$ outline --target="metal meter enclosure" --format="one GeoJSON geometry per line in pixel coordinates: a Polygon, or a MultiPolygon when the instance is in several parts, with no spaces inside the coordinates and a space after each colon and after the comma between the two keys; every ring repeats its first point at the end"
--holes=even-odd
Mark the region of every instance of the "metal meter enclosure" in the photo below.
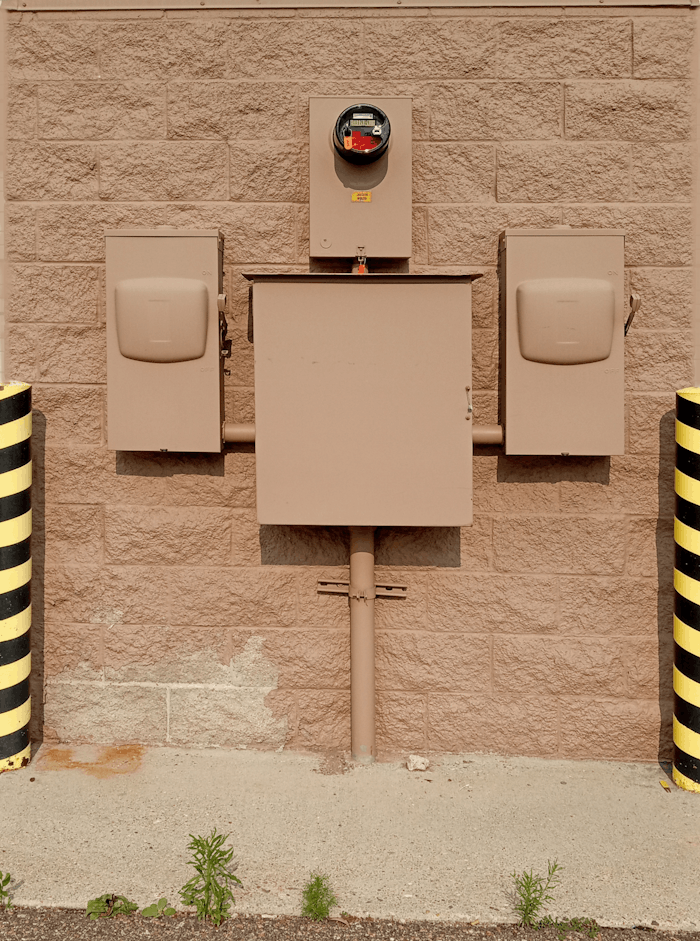
{"type": "Polygon", "coordinates": [[[223,402],[222,327],[225,322],[219,311],[219,297],[223,292],[223,238],[217,230],[143,230],[115,230],[106,232],[108,448],[115,450],[196,452],[219,452],[222,447],[223,402]]]}
{"type": "Polygon", "coordinates": [[[353,258],[363,254],[369,258],[410,258],[412,250],[412,98],[372,98],[328,97],[310,99],[310,257],[353,258]]]}
{"type": "Polygon", "coordinates": [[[472,516],[471,325],[471,276],[373,275],[290,275],[251,274],[255,344],[256,474],[258,521],[263,524],[302,525],[443,526],[470,525],[472,516]]]}
{"type": "Polygon", "coordinates": [[[556,229],[544,230],[506,230],[500,241],[501,300],[505,317],[504,420],[506,453],[516,455],[611,455],[624,454],[624,232],[618,230],[556,229]]]}

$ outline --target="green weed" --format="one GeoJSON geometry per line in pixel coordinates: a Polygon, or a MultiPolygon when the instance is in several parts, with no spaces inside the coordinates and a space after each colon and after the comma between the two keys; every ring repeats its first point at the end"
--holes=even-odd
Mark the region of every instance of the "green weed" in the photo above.
{"type": "Polygon", "coordinates": [[[112,917],[121,914],[128,914],[138,909],[138,905],[128,900],[126,897],[112,893],[107,893],[87,902],[86,915],[90,920],[96,920],[101,917],[112,917]]]}
{"type": "Polygon", "coordinates": [[[141,915],[145,917],[159,917],[163,916],[170,917],[174,916],[176,912],[174,908],[168,905],[167,899],[164,897],[151,905],[146,907],[141,911],[141,915]]]}
{"type": "Polygon", "coordinates": [[[196,874],[179,890],[183,904],[196,906],[198,919],[203,920],[209,919],[216,926],[229,917],[229,907],[234,901],[231,884],[243,885],[233,872],[238,866],[233,860],[233,848],[224,849],[222,845],[228,838],[228,834],[217,834],[215,828],[208,837],[196,837],[191,834],[188,848],[194,856],[187,863],[195,868],[196,874]]]}
{"type": "Polygon", "coordinates": [[[600,927],[594,919],[568,918],[570,919],[553,919],[549,916],[546,916],[535,925],[536,928],[551,926],[556,928],[559,941],[564,941],[565,937],[568,932],[577,932],[586,934],[588,938],[593,939],[597,938],[600,931],[600,927]]]}
{"type": "Polygon", "coordinates": [[[304,887],[302,893],[302,915],[319,921],[328,917],[331,907],[337,905],[337,900],[329,884],[328,876],[316,873],[311,873],[310,878],[304,887]]]}
{"type": "Polygon", "coordinates": [[[12,904],[10,900],[10,895],[8,886],[11,880],[11,876],[9,872],[4,874],[0,870],[0,909],[6,908],[8,909],[12,907],[12,904]]]}
{"type": "Polygon", "coordinates": [[[548,861],[548,872],[546,877],[539,874],[534,874],[532,870],[523,872],[519,876],[516,872],[511,874],[515,884],[516,897],[515,910],[520,915],[520,925],[527,927],[535,927],[540,912],[547,903],[553,900],[551,892],[560,882],[558,873],[563,869],[556,861],[552,862],[548,861]]]}

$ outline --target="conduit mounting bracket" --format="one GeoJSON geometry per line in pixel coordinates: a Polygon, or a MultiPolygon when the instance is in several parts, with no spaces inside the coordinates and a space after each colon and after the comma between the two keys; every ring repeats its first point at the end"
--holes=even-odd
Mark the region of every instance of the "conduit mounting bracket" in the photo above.
{"type": "Polygon", "coordinates": [[[349,581],[319,579],[317,585],[317,593],[343,595],[358,598],[385,597],[398,599],[407,597],[408,586],[404,585],[389,583],[375,584],[375,595],[371,596],[367,593],[361,593],[354,592],[351,596],[349,581]]]}

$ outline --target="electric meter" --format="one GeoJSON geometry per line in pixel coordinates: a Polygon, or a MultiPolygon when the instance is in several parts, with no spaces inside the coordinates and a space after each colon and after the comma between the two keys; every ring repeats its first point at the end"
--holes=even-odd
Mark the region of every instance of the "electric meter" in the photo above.
{"type": "Polygon", "coordinates": [[[347,108],[341,113],[336,122],[333,138],[335,149],[342,158],[354,164],[369,164],[377,160],[387,151],[391,129],[388,117],[380,108],[366,104],[358,104],[347,108]]]}

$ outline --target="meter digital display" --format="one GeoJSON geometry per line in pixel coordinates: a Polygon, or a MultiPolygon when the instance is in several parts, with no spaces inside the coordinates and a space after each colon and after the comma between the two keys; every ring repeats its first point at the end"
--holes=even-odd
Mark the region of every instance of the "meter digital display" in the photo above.
{"type": "Polygon", "coordinates": [[[387,151],[391,129],[388,117],[380,108],[366,104],[357,104],[347,108],[341,113],[336,122],[333,137],[334,146],[338,154],[349,162],[357,164],[369,164],[379,159],[387,151]]]}

